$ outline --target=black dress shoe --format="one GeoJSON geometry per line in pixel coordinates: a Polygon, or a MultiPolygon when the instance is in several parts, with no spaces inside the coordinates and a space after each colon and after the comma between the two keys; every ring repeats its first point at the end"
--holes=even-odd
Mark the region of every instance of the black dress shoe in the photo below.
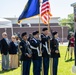
{"type": "Polygon", "coordinates": [[[3,71],[5,71],[4,67],[2,70],[3,71]]]}
{"type": "Polygon", "coordinates": [[[8,71],[8,69],[4,69],[3,67],[2,71],[8,71]]]}

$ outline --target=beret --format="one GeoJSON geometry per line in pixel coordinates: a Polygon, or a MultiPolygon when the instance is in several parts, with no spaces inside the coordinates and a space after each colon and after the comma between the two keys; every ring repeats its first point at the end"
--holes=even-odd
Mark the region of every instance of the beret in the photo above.
{"type": "Polygon", "coordinates": [[[23,32],[25,33],[22,33],[21,37],[25,36],[26,34],[27,36],[27,32],[23,32]]]}
{"type": "Polygon", "coordinates": [[[53,34],[53,36],[57,34],[58,32],[55,31],[51,34],[53,34]]]}
{"type": "Polygon", "coordinates": [[[35,31],[31,34],[35,35],[39,33],[39,31],[35,31]]]}
{"type": "Polygon", "coordinates": [[[48,30],[48,28],[43,28],[42,31],[44,31],[48,30]]]}

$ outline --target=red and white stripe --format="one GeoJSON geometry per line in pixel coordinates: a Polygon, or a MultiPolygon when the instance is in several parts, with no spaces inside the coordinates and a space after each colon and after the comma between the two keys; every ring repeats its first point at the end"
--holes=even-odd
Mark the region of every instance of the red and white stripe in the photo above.
{"type": "Polygon", "coordinates": [[[41,10],[40,12],[41,18],[44,23],[44,24],[48,24],[51,16],[52,16],[50,12],[50,5],[49,1],[45,1],[47,2],[42,3],[41,10]]]}

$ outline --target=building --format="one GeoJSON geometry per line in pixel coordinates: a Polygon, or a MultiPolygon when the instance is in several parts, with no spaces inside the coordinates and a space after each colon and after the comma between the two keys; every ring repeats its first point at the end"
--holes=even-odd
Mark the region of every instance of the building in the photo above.
{"type": "MultiPolygon", "coordinates": [[[[21,34],[23,32],[27,31],[28,34],[31,33],[36,30],[39,30],[39,24],[40,24],[40,29],[45,28],[43,27],[48,27],[48,25],[44,25],[40,19],[41,18],[36,17],[34,18],[23,20],[21,24],[19,26],[17,23],[18,18],[4,18],[7,19],[11,21],[12,21],[12,27],[14,28],[1,28],[0,31],[0,36],[2,32],[5,31],[9,34],[8,37],[10,38],[12,34],[11,32],[13,31],[13,33],[20,33],[21,34]],[[40,22],[40,23],[39,23],[39,22],[40,22]]],[[[52,17],[49,23],[51,30],[56,31],[59,33],[60,41],[67,41],[68,29],[68,27],[64,26],[59,26],[59,19],[61,18],[57,17],[52,17]]],[[[0,37],[1,39],[1,35],[0,37]]]]}
{"type": "Polygon", "coordinates": [[[74,31],[76,31],[76,2],[70,5],[73,7],[74,11],[74,31]]]}

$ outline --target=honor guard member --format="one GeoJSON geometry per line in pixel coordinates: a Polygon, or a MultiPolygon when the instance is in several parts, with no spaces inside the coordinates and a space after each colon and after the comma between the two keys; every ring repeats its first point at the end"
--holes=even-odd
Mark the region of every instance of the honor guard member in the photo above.
{"type": "Polygon", "coordinates": [[[25,32],[23,33],[22,33],[21,37],[22,35],[22,39],[20,43],[20,49],[22,53],[21,57],[22,65],[22,75],[29,75],[30,74],[30,70],[31,60],[32,53],[30,49],[30,45],[28,41],[27,40],[27,33],[25,32]]]}
{"type": "Polygon", "coordinates": [[[59,56],[60,57],[59,47],[58,34],[55,30],[53,33],[53,37],[50,43],[51,47],[51,58],[53,58],[53,75],[57,75],[58,63],[59,58],[58,60],[59,56]]]}
{"type": "Polygon", "coordinates": [[[43,60],[43,66],[44,72],[43,70],[44,74],[44,75],[48,75],[49,65],[49,56],[50,54],[48,46],[48,41],[50,41],[50,37],[48,35],[48,29],[46,28],[44,28],[42,29],[43,33],[41,35],[42,48],[42,52],[43,60]]]}
{"type": "Polygon", "coordinates": [[[33,67],[33,75],[40,75],[41,67],[41,59],[39,47],[40,47],[39,32],[38,31],[34,31],[36,32],[33,32],[33,37],[31,41],[30,39],[30,47],[32,51],[32,55],[33,67]]]}

